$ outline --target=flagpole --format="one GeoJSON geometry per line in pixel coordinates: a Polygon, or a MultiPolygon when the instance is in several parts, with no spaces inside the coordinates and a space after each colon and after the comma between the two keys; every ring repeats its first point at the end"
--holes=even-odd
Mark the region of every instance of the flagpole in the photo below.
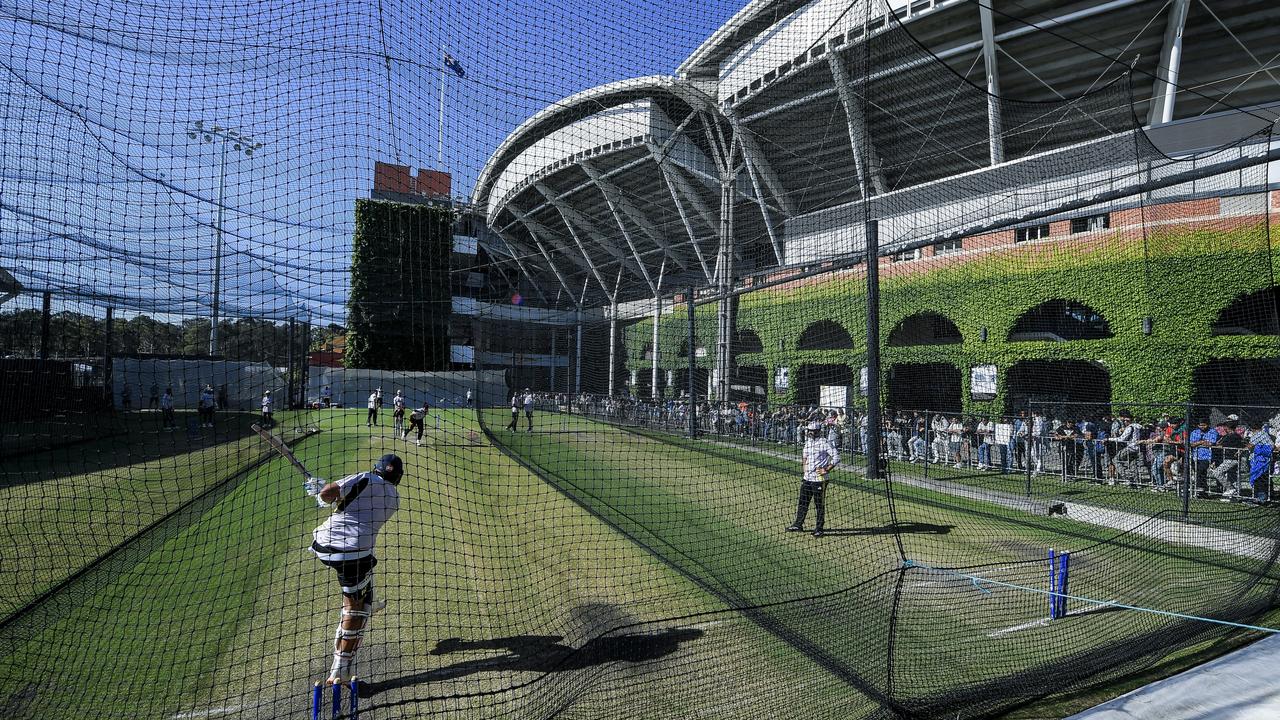
{"type": "MultiPolygon", "coordinates": [[[[445,74],[442,67],[440,74],[438,128],[437,159],[437,170],[443,170],[442,161],[443,134],[444,118],[444,92],[445,74]]],[[[444,52],[443,45],[441,43],[440,48],[440,55],[441,61],[443,64],[444,52]]]]}

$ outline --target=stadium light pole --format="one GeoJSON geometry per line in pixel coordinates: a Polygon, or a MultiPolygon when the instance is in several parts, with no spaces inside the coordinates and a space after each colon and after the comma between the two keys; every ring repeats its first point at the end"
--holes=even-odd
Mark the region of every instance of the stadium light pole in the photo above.
{"type": "Polygon", "coordinates": [[[219,181],[217,201],[217,219],[215,227],[216,235],[211,324],[209,340],[209,356],[216,356],[218,352],[218,331],[220,304],[221,266],[223,251],[224,196],[225,188],[225,176],[228,148],[243,153],[245,157],[251,157],[255,151],[264,147],[264,143],[254,141],[252,137],[241,134],[236,130],[215,124],[206,128],[203,120],[198,120],[188,127],[188,139],[210,144],[219,143],[221,147],[219,170],[219,181]]]}

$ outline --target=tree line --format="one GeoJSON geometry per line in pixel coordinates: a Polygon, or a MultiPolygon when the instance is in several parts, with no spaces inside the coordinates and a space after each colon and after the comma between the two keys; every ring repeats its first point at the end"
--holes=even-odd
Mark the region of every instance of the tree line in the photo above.
{"type": "MultiPolygon", "coordinates": [[[[118,317],[112,323],[112,354],[119,356],[141,355],[202,357],[207,355],[211,321],[207,318],[191,318],[175,323],[155,319],[146,315],[138,315],[127,319],[118,317]]],[[[219,342],[221,356],[229,360],[264,362],[282,367],[288,361],[289,324],[258,319],[227,319],[219,321],[219,342]]],[[[103,355],[106,330],[106,319],[69,311],[51,313],[48,352],[50,358],[95,358],[103,355]]],[[[42,314],[39,308],[0,313],[0,357],[39,357],[41,342],[42,314]]],[[[340,325],[313,326],[306,344],[311,349],[319,349],[331,338],[345,331],[340,325]]],[[[306,327],[299,323],[294,331],[300,349],[306,327]]]]}

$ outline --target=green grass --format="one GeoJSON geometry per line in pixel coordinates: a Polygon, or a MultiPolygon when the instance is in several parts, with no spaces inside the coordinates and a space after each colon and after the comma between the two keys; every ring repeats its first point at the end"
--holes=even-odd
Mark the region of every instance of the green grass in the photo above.
{"type": "MultiPolygon", "coordinates": [[[[778,603],[858,587],[874,593],[874,579],[892,568],[898,557],[887,536],[861,533],[820,540],[778,533],[793,512],[797,462],[657,433],[630,433],[575,418],[560,419],[556,434],[499,433],[515,451],[644,542],[665,548],[666,558],[715,588],[724,587],[742,604],[778,603]],[[605,446],[613,451],[603,458],[595,448],[605,446]]],[[[1211,617],[1221,607],[1266,604],[1274,587],[1274,577],[1253,588],[1249,584],[1260,564],[1200,549],[1175,546],[1061,518],[1036,517],[984,503],[901,485],[895,491],[898,522],[925,532],[903,534],[905,555],[918,564],[943,567],[968,566],[960,572],[1043,589],[1044,554],[1050,546],[1075,552],[1074,594],[1211,617]]],[[[1043,595],[991,587],[965,595],[962,576],[926,572],[940,590],[917,592],[904,605],[896,630],[900,649],[897,688],[907,698],[926,698],[959,683],[974,686],[1018,671],[1024,664],[1066,661],[1098,647],[1159,642],[1153,635],[1195,632],[1139,613],[1099,613],[1070,618],[1069,632],[1037,627],[991,638],[989,634],[1042,616],[1043,595]],[[933,620],[929,611],[946,618],[945,624],[933,620]],[[940,646],[938,638],[946,634],[953,640],[940,646]]],[[[806,618],[801,625],[804,638],[856,671],[870,674],[876,667],[856,656],[887,634],[887,619],[869,614],[852,643],[847,617],[826,625],[806,618]]],[[[827,527],[868,529],[888,522],[883,489],[849,473],[836,474],[827,527]]],[[[773,621],[786,626],[790,618],[783,611],[773,621]]]]}
{"type": "MultiPolygon", "coordinates": [[[[390,428],[365,429],[360,410],[315,412],[321,432],[300,442],[296,454],[314,472],[330,479],[364,469],[383,452],[398,452],[407,462],[401,509],[379,536],[377,588],[392,604],[375,619],[360,658],[374,695],[363,704],[379,717],[521,718],[570,703],[579,717],[776,717],[817,702],[822,715],[859,718],[876,710],[878,691],[893,676],[895,702],[914,707],[959,684],[974,687],[1027,667],[1104,648],[1149,642],[1154,633],[1186,633],[1185,626],[1133,613],[1082,613],[1053,625],[988,636],[1044,615],[1045,598],[1033,592],[974,585],[972,575],[1043,589],[1043,552],[1050,546],[1074,551],[1073,590],[1182,612],[1261,603],[1274,588],[1273,578],[1248,587],[1254,564],[1239,558],[1132,537],[1061,518],[1038,517],[903,485],[894,494],[904,551],[918,566],[903,570],[883,485],[838,472],[830,492],[827,538],[781,532],[795,510],[796,462],[659,434],[636,434],[578,418],[539,415],[539,433],[506,433],[504,408],[485,417],[509,455],[488,444],[472,412],[443,410],[420,446],[391,437],[390,428]],[[655,636],[678,629],[683,640],[635,663],[608,654],[584,664],[514,661],[483,641],[524,636],[554,636],[564,648],[601,647],[600,634],[655,636]],[[896,620],[894,663],[886,643],[896,620]]],[[[310,682],[324,675],[337,614],[335,579],[309,552],[310,532],[323,518],[285,462],[274,459],[176,518],[0,632],[0,707],[15,718],[157,718],[224,708],[229,716],[272,718],[305,714],[310,682]]],[[[34,536],[7,525],[7,541],[34,553],[57,529],[59,506],[37,507],[46,535],[34,536]]],[[[115,508],[150,466],[119,465],[96,472],[121,484],[119,495],[94,494],[115,508]]],[[[66,505],[61,518],[77,527],[94,522],[91,509],[75,506],[82,483],[53,481],[66,505]]],[[[1119,685],[1075,687],[1052,708],[1082,707],[1104,699],[1119,685]]],[[[166,459],[187,468],[231,469],[208,447],[166,459]]],[[[1201,659],[1205,650],[1189,644],[1178,661],[1201,659]]]]}

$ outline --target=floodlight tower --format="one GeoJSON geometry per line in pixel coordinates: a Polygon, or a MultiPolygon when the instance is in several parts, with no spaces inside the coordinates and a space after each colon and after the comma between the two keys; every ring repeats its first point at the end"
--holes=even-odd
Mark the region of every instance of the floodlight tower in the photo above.
{"type": "Polygon", "coordinates": [[[203,120],[198,120],[188,127],[188,135],[189,139],[211,144],[217,143],[221,146],[217,203],[216,237],[211,321],[211,329],[209,339],[209,356],[215,356],[218,352],[218,329],[220,305],[221,264],[223,251],[223,231],[225,176],[228,148],[251,158],[254,152],[265,146],[263,142],[255,142],[252,137],[241,134],[236,130],[215,124],[206,128],[203,120]]]}

